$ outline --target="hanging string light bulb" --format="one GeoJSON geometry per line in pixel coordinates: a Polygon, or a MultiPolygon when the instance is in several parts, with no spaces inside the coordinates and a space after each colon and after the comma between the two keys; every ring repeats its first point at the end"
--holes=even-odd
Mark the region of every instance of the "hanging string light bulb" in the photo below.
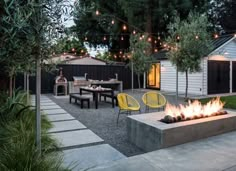
{"type": "Polygon", "coordinates": [[[136,33],[136,31],[134,29],[133,32],[134,36],[136,33]]]}
{"type": "Polygon", "coordinates": [[[216,39],[220,36],[217,34],[215,34],[214,37],[216,39]]]}
{"type": "Polygon", "coordinates": [[[123,30],[127,30],[127,26],[124,24],[122,27],[123,30]]]}
{"type": "Polygon", "coordinates": [[[100,13],[97,9],[95,13],[97,15],[97,17],[100,13]]]}
{"type": "Polygon", "coordinates": [[[107,40],[105,35],[103,38],[104,42],[105,41],[107,40]]]}
{"type": "Polygon", "coordinates": [[[154,52],[158,52],[158,49],[156,48],[155,47],[154,52]]]}
{"type": "Polygon", "coordinates": [[[85,39],[86,42],[88,40],[86,36],[85,39]]]}
{"type": "Polygon", "coordinates": [[[124,39],[124,37],[122,35],[121,38],[122,42],[124,39]]]}
{"type": "Polygon", "coordinates": [[[151,42],[152,41],[151,37],[148,37],[148,42],[151,42]]]}
{"type": "Polygon", "coordinates": [[[111,24],[113,24],[114,26],[115,22],[114,19],[112,19],[111,24]]]}
{"type": "Polygon", "coordinates": [[[161,39],[159,35],[158,38],[159,41],[161,39]]]}
{"type": "Polygon", "coordinates": [[[198,34],[197,36],[196,34],[195,39],[197,39],[198,41],[199,37],[198,34]]]}
{"type": "Polygon", "coordinates": [[[157,40],[155,40],[154,42],[156,45],[157,41],[157,40]]]}

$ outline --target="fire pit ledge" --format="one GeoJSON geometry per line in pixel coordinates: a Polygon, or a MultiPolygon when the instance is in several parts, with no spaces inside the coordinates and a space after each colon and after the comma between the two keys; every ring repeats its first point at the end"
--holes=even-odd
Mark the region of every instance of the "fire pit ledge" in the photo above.
{"type": "Polygon", "coordinates": [[[127,116],[127,132],[128,140],[140,148],[147,152],[159,149],[181,144],[212,136],[217,135],[235,130],[236,130],[236,112],[231,112],[231,111],[227,113],[229,114],[216,116],[181,122],[171,123],[173,124],[167,124],[160,121],[165,115],[164,112],[159,112],[146,114],[127,116]]]}

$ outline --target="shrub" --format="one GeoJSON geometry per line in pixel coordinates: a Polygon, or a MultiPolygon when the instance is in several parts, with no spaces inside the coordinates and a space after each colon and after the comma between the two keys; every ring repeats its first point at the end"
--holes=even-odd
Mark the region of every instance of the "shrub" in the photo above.
{"type": "Polygon", "coordinates": [[[47,120],[46,116],[42,115],[42,126],[41,124],[42,130],[41,138],[42,142],[42,150],[40,156],[35,145],[36,124],[35,119],[35,111],[30,108],[30,106],[26,105],[26,95],[24,92],[18,91],[10,98],[10,96],[2,106],[0,110],[1,117],[0,120],[1,124],[0,125],[0,170],[34,170],[38,171],[59,170],[67,170],[62,167],[62,156],[57,149],[57,145],[54,139],[47,133],[48,129],[52,127],[51,123],[47,120]]]}

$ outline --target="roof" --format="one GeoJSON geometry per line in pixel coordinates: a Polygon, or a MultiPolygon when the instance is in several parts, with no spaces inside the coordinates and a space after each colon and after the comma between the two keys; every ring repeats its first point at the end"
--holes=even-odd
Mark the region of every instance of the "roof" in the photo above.
{"type": "MultiPolygon", "coordinates": [[[[226,43],[231,40],[234,40],[232,39],[236,36],[232,35],[223,35],[215,39],[213,39],[211,43],[212,43],[213,49],[211,52],[211,53],[222,46],[226,43]]],[[[160,60],[167,59],[166,54],[169,51],[167,50],[162,50],[158,52],[153,54],[153,56],[156,60],[160,60]]]]}
{"type": "Polygon", "coordinates": [[[86,58],[90,58],[94,60],[95,60],[106,63],[106,61],[104,61],[104,60],[92,57],[85,56],[87,57],[77,57],[65,60],[68,61],[70,61],[83,59],[86,58]]]}
{"type": "Polygon", "coordinates": [[[229,41],[235,36],[233,35],[224,35],[220,36],[220,37],[213,40],[212,39],[213,50],[212,51],[216,50],[217,49],[229,41]]]}

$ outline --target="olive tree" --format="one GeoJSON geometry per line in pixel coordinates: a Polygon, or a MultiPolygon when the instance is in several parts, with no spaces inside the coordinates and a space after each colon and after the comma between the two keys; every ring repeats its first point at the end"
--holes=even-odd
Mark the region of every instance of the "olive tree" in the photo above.
{"type": "MultiPolygon", "coordinates": [[[[136,35],[131,35],[130,40],[130,46],[131,54],[130,59],[129,66],[133,68],[133,70],[138,76],[138,82],[139,88],[141,87],[140,78],[141,75],[149,71],[151,67],[153,59],[151,55],[151,45],[148,41],[148,35],[146,34],[134,34],[136,35]]],[[[144,83],[145,81],[145,76],[144,78],[144,83]]],[[[143,86],[145,86],[144,84],[143,86]]]]}
{"type": "Polygon", "coordinates": [[[167,55],[171,62],[177,67],[179,72],[184,72],[186,76],[186,83],[185,98],[187,98],[188,90],[188,73],[200,72],[201,68],[201,59],[210,52],[211,48],[210,37],[211,37],[208,31],[208,25],[209,23],[207,19],[206,15],[202,15],[194,12],[190,12],[186,20],[181,21],[179,17],[176,17],[172,23],[168,25],[168,30],[169,36],[167,42],[169,47],[169,51],[167,55]]]}

